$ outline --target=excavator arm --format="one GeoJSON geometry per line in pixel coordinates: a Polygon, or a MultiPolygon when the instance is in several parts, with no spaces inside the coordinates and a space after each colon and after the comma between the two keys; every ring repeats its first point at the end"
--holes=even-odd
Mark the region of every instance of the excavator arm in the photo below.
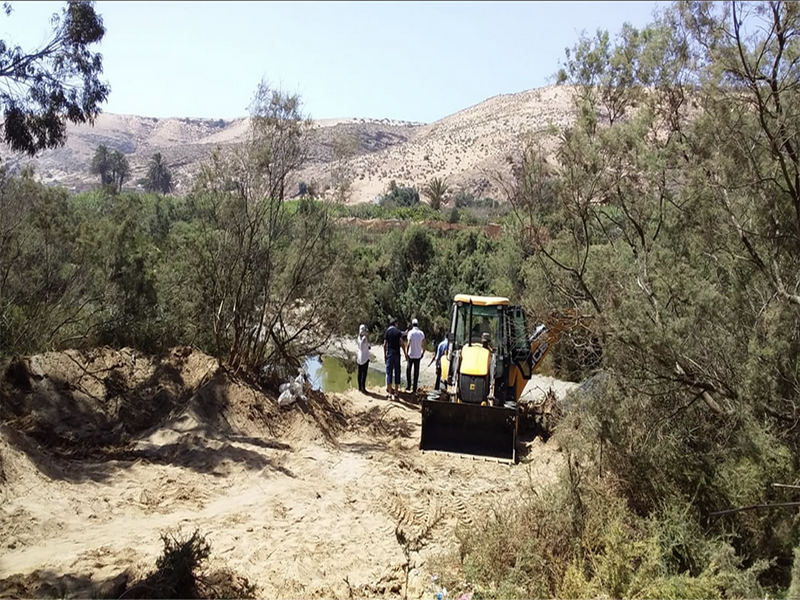
{"type": "Polygon", "coordinates": [[[582,314],[575,310],[562,310],[551,312],[545,320],[545,323],[538,325],[529,337],[530,351],[528,362],[531,374],[537,370],[547,354],[560,338],[564,332],[574,330],[580,327],[585,327],[592,317],[582,314]]]}

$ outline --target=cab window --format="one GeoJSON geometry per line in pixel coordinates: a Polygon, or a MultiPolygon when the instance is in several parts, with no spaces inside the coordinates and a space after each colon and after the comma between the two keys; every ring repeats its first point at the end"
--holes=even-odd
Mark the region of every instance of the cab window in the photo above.
{"type": "Polygon", "coordinates": [[[472,325],[471,334],[468,338],[468,330],[470,326],[470,305],[462,305],[458,309],[457,323],[455,341],[457,346],[462,346],[470,342],[480,344],[483,333],[488,333],[490,337],[490,343],[493,347],[497,346],[499,339],[499,312],[497,306],[472,306],[472,325]]]}

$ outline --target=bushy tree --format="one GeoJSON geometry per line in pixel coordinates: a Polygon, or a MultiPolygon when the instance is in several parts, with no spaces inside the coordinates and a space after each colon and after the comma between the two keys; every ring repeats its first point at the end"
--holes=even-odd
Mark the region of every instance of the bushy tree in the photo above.
{"type": "Polygon", "coordinates": [[[112,155],[107,146],[101,144],[96,150],[91,163],[90,168],[91,173],[100,176],[101,184],[103,186],[111,185],[113,181],[112,172],[112,155]]]}
{"type": "MultiPolygon", "coordinates": [[[[788,554],[798,531],[787,514],[776,511],[735,514],[718,520],[711,515],[722,508],[774,502],[779,496],[771,482],[789,479],[800,461],[796,408],[800,399],[800,305],[796,291],[800,285],[800,205],[797,188],[800,166],[795,150],[800,136],[798,45],[800,13],[792,3],[681,3],[674,5],[643,31],[626,25],[615,40],[603,32],[582,39],[568,55],[560,78],[573,92],[575,121],[550,144],[532,142],[514,164],[515,182],[508,190],[526,260],[524,269],[529,307],[534,314],[568,306],[596,316],[593,333],[611,377],[603,403],[588,403],[579,420],[584,443],[580,452],[593,471],[613,478],[634,514],[656,518],[665,505],[673,504],[717,534],[735,531],[734,552],[753,560],[788,554]]],[[[686,549],[674,572],[693,564],[708,567],[707,558],[686,549]]],[[[764,571],[762,581],[787,585],[787,571],[782,567],[764,571]]],[[[573,335],[567,343],[592,345],[591,340],[573,335]]]]}
{"type": "Polygon", "coordinates": [[[310,121],[303,113],[299,97],[275,90],[262,81],[251,106],[251,131],[247,144],[229,157],[214,156],[204,170],[194,195],[199,214],[198,229],[189,258],[193,288],[199,301],[194,319],[206,323],[213,336],[216,353],[233,369],[254,369],[264,362],[293,364],[325,343],[341,313],[339,300],[348,286],[338,275],[337,246],[332,221],[324,203],[307,203],[304,211],[290,211],[284,202],[290,182],[306,160],[310,121]]]}
{"type": "Polygon", "coordinates": [[[386,192],[381,198],[380,202],[381,206],[392,208],[403,207],[410,207],[418,205],[420,200],[419,191],[414,187],[397,186],[396,182],[392,180],[389,185],[386,192]]]}
{"type": "Polygon", "coordinates": [[[449,188],[445,179],[434,177],[423,187],[422,193],[429,199],[431,208],[435,210],[439,210],[445,200],[445,195],[449,188]]]}
{"type": "Polygon", "coordinates": [[[155,153],[149,162],[146,177],[145,190],[153,192],[159,192],[165,194],[172,192],[172,175],[168,168],[164,163],[161,153],[155,153]]]}
{"type": "Polygon", "coordinates": [[[474,195],[466,190],[459,190],[454,199],[454,204],[456,208],[465,208],[473,205],[475,201],[474,195]]]}
{"type": "Polygon", "coordinates": [[[81,340],[88,334],[88,328],[84,320],[92,308],[93,295],[89,283],[91,276],[88,262],[79,256],[79,225],[71,211],[68,195],[64,189],[48,187],[34,180],[32,170],[26,170],[21,175],[0,180],[0,355],[34,352],[59,344],[66,339],[81,340]]]}
{"type": "Polygon", "coordinates": [[[110,177],[111,183],[117,192],[121,191],[125,180],[127,179],[130,173],[130,167],[127,159],[123,153],[119,151],[114,151],[110,156],[110,177]]]}
{"type": "MultiPolygon", "coordinates": [[[[0,41],[0,82],[4,83],[0,92],[0,101],[3,107],[3,138],[12,150],[34,155],[37,151],[62,145],[66,138],[66,123],[93,123],[109,93],[109,86],[98,79],[102,72],[102,56],[90,50],[90,46],[101,41],[105,33],[102,18],[95,11],[93,2],[70,1],[59,15],[54,15],[52,37],[41,47],[28,52],[5,41],[0,41]]],[[[10,5],[6,3],[6,14],[11,12],[10,5]]]]}

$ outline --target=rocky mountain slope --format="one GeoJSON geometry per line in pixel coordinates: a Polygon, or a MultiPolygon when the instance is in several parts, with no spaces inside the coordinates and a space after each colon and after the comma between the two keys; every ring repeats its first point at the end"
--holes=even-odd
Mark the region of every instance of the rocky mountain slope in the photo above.
{"type": "MultiPolygon", "coordinates": [[[[411,123],[384,119],[332,119],[315,121],[310,161],[297,180],[317,182],[321,190],[329,180],[332,166],[336,160],[334,148],[344,140],[352,140],[352,154],[345,160],[338,160],[338,168],[345,170],[353,182],[350,202],[370,202],[394,179],[398,185],[422,186],[433,177],[445,177],[453,190],[464,189],[480,197],[500,195],[488,174],[503,170],[506,156],[518,149],[521,135],[546,130],[549,123],[564,127],[571,121],[570,89],[551,86],[514,94],[499,95],[430,124],[411,123]]],[[[32,159],[25,156],[6,156],[12,172],[30,163],[43,181],[79,191],[96,187],[97,178],[89,173],[89,165],[96,148],[101,144],[125,153],[133,170],[127,186],[135,189],[137,180],[144,176],[149,158],[159,151],[173,172],[177,193],[185,193],[202,163],[215,148],[225,149],[241,143],[248,132],[248,119],[225,120],[176,118],[162,119],[105,113],[93,125],[69,126],[69,138],[64,147],[44,152],[32,159]]]]}

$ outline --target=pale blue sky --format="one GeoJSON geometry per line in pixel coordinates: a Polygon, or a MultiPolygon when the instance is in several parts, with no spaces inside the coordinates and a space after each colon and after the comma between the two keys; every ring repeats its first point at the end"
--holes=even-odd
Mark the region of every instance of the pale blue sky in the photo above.
{"type": "MultiPolygon", "coordinates": [[[[650,21],[654,8],[662,2],[136,2],[96,2],[96,8],[106,24],[107,33],[99,48],[104,57],[104,77],[113,89],[103,111],[154,117],[204,117],[229,119],[245,115],[256,86],[262,77],[286,90],[301,94],[307,112],[314,118],[364,117],[432,122],[498,94],[512,93],[547,85],[564,57],[564,48],[573,46],[582,30],[593,33],[599,28],[616,33],[625,21],[639,27],[650,21]]],[[[29,49],[47,39],[49,15],[65,6],[62,2],[15,2],[11,17],[0,16],[2,39],[29,49]]]]}

